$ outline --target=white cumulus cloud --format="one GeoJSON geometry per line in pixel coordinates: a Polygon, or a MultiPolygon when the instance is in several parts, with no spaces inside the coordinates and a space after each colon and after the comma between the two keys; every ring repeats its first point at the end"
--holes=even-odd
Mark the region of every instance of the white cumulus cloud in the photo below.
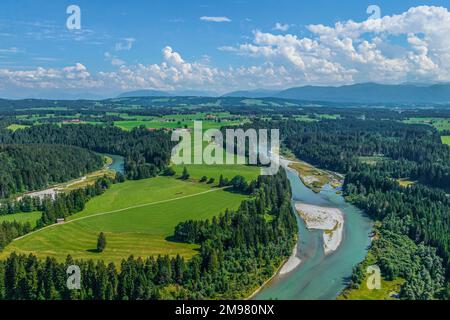
{"type": "Polygon", "coordinates": [[[277,65],[282,65],[291,70],[289,79],[298,84],[338,84],[369,81],[384,82],[425,81],[450,81],[450,14],[447,9],[442,7],[421,6],[412,8],[401,14],[383,17],[379,19],[369,19],[362,22],[346,21],[337,23],[333,26],[310,25],[306,28],[313,34],[308,37],[300,37],[291,34],[277,35],[266,32],[255,31],[252,42],[233,47],[221,47],[222,50],[252,57],[260,57],[277,65]]]}
{"type": "Polygon", "coordinates": [[[227,22],[231,22],[231,19],[227,17],[223,16],[203,16],[199,18],[201,19],[200,20],[208,22],[214,22],[218,23],[227,22]]]}
{"type": "Polygon", "coordinates": [[[285,32],[289,30],[290,29],[290,25],[288,24],[284,24],[277,22],[274,27],[273,30],[275,30],[285,32]]]}
{"type": "Polygon", "coordinates": [[[117,43],[116,42],[115,49],[117,51],[128,51],[132,49],[134,42],[135,44],[136,39],[132,38],[126,38],[121,41],[117,43]]]}

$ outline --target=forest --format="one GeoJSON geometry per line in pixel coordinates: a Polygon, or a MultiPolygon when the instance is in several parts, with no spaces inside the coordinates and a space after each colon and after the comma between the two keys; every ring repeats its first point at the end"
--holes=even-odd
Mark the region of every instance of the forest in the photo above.
{"type": "Polygon", "coordinates": [[[59,126],[51,124],[35,126],[14,132],[4,129],[0,131],[0,144],[13,144],[17,145],[32,144],[51,144],[71,146],[75,146],[99,153],[104,153],[125,156],[125,171],[128,179],[142,179],[156,176],[159,172],[165,168],[169,161],[171,153],[172,145],[169,134],[161,130],[151,132],[144,128],[137,128],[130,132],[124,131],[118,128],[111,126],[103,127],[92,125],[67,125],[59,126]]]}
{"type": "Polygon", "coordinates": [[[90,151],[78,147],[58,145],[34,144],[13,145],[5,144],[7,145],[0,144],[0,199],[8,198],[13,195],[20,193],[42,189],[49,186],[74,179],[96,170],[103,166],[103,161],[102,157],[90,151]]]}

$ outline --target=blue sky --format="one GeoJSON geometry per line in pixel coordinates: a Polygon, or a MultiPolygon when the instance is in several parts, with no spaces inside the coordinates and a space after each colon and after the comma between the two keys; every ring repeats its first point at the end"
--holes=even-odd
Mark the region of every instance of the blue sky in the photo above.
{"type": "Polygon", "coordinates": [[[448,81],[438,70],[446,63],[448,46],[441,34],[426,26],[431,23],[449,28],[447,1],[363,1],[359,0],[341,1],[258,0],[214,1],[181,0],[171,1],[154,0],[148,1],[92,1],[2,0],[0,4],[0,96],[16,97],[53,95],[57,92],[96,93],[105,96],[127,90],[149,88],[167,90],[199,90],[223,93],[229,90],[264,88],[268,89],[310,84],[335,85],[368,81],[386,82],[419,81],[431,82],[448,81]],[[358,26],[357,36],[348,20],[362,23],[368,19],[367,7],[374,4],[380,7],[382,17],[395,17],[384,21],[381,29],[365,25],[358,26]],[[81,30],[68,30],[65,25],[68,15],[65,9],[70,5],[78,5],[81,10],[81,30]],[[310,27],[312,25],[333,28],[334,32],[310,27]],[[344,25],[342,34],[337,34],[336,23],[344,25]],[[396,27],[391,20],[401,20],[396,27]],[[430,15],[433,21],[422,21],[430,15]],[[411,8],[418,9],[406,15],[411,8]]]}

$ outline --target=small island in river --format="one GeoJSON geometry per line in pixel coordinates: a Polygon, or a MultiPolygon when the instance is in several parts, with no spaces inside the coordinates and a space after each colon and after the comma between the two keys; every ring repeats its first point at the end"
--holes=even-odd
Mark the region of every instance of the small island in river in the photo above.
{"type": "Polygon", "coordinates": [[[325,255],[334,252],[339,246],[341,244],[344,224],[344,217],[342,211],[336,208],[323,207],[301,203],[297,203],[295,206],[298,213],[305,222],[308,229],[312,229],[323,230],[323,244],[325,255]]]}

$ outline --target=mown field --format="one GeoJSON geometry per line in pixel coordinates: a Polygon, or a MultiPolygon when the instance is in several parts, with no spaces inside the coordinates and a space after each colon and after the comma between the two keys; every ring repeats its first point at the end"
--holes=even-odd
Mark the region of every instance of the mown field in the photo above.
{"type": "MultiPolygon", "coordinates": [[[[383,278],[380,279],[381,289],[369,289],[367,284],[368,280],[368,274],[366,274],[359,288],[349,288],[345,289],[337,299],[340,300],[398,300],[398,296],[401,287],[405,280],[401,278],[397,278],[391,281],[389,281],[383,278]]],[[[364,269],[369,266],[375,265],[376,261],[373,255],[369,252],[364,262],[364,269]]]]}
{"type": "Polygon", "coordinates": [[[445,145],[446,144],[450,146],[450,136],[442,136],[441,139],[442,137],[442,141],[445,145]]]}
{"type": "Polygon", "coordinates": [[[450,119],[436,118],[416,117],[418,118],[411,118],[403,122],[410,124],[423,124],[430,125],[434,127],[439,131],[441,132],[443,131],[450,130],[450,119]]]}
{"type": "Polygon", "coordinates": [[[5,222],[3,221],[9,222],[13,222],[15,221],[19,223],[25,223],[29,222],[33,228],[35,227],[37,222],[40,218],[42,213],[38,212],[31,212],[29,213],[21,213],[4,215],[0,215],[0,223],[5,222]]]}
{"type": "MultiPolygon", "coordinates": [[[[113,116],[119,117],[123,120],[114,121],[114,125],[124,130],[129,131],[137,127],[144,126],[149,129],[166,129],[189,128],[193,128],[195,121],[203,121],[203,130],[213,129],[217,129],[223,126],[229,126],[238,125],[248,120],[243,117],[232,116],[230,113],[224,112],[210,113],[177,114],[166,116],[156,117],[152,116],[130,115],[124,111],[123,113],[117,112],[110,112],[106,115],[113,116]]],[[[54,114],[45,114],[43,115],[37,115],[17,116],[17,119],[30,121],[35,125],[47,123],[56,117],[54,114]]],[[[72,120],[81,120],[81,114],[77,114],[73,116],[58,116],[58,118],[64,118],[59,122],[55,122],[59,125],[71,123],[72,120]]],[[[89,120],[84,119],[80,122],[71,124],[86,123],[96,125],[106,125],[106,122],[100,122],[98,116],[91,116],[89,120]]],[[[14,124],[8,127],[11,130],[26,128],[22,125],[14,124]]]]}
{"type": "Polygon", "coordinates": [[[17,130],[26,128],[28,126],[16,124],[12,124],[6,128],[12,131],[16,131],[17,130]]]}
{"type": "Polygon", "coordinates": [[[185,166],[181,165],[179,166],[174,166],[175,171],[177,175],[181,175],[183,171],[184,167],[186,167],[191,178],[198,180],[205,176],[209,179],[214,177],[216,185],[217,184],[221,175],[225,178],[230,179],[237,175],[241,175],[248,181],[255,180],[260,172],[260,168],[254,166],[234,165],[187,165],[185,166]]]}
{"type": "Polygon", "coordinates": [[[346,290],[342,295],[338,297],[338,300],[374,300],[378,301],[383,300],[398,300],[397,296],[400,290],[401,285],[404,283],[404,279],[396,279],[392,281],[388,281],[384,279],[381,279],[381,289],[376,289],[372,290],[368,289],[366,284],[367,278],[365,278],[362,284],[359,289],[346,290]]]}
{"type": "Polygon", "coordinates": [[[37,232],[15,241],[11,244],[0,254],[0,258],[4,258],[14,251],[27,254],[32,253],[42,258],[47,256],[54,257],[62,261],[69,254],[75,258],[91,259],[100,259],[117,263],[129,255],[144,256],[163,254],[175,255],[180,254],[188,258],[195,254],[197,247],[193,245],[173,242],[169,239],[173,234],[175,226],[179,223],[191,219],[207,219],[224,212],[226,208],[237,209],[245,196],[219,189],[210,185],[189,181],[182,181],[176,178],[158,177],[151,179],[136,181],[128,181],[122,184],[115,185],[103,195],[93,199],[88,203],[85,210],[69,218],[65,224],[55,225],[37,232]],[[100,232],[105,232],[107,241],[106,250],[102,253],[95,252],[97,237],[100,232]]]}
{"type": "MultiPolygon", "coordinates": [[[[132,120],[130,121],[115,121],[114,125],[124,130],[131,130],[137,127],[144,126],[149,129],[163,129],[194,128],[194,121],[175,121],[153,120],[148,121],[142,120],[132,120]]],[[[216,122],[218,121],[202,121],[203,130],[214,129],[218,129],[223,126],[239,125],[242,121],[216,122]]]]}

